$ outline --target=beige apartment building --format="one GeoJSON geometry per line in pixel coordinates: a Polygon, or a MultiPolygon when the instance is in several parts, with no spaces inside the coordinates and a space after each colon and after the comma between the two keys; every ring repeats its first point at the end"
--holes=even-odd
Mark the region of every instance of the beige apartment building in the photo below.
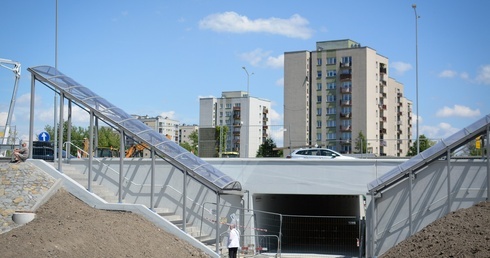
{"type": "MultiPolygon", "coordinates": [[[[347,39],[343,40],[324,41],[316,42],[316,51],[300,51],[286,52],[284,59],[284,146],[293,149],[316,145],[329,148],[344,153],[360,153],[360,149],[366,150],[362,153],[370,153],[380,156],[390,156],[401,157],[406,156],[411,144],[412,130],[412,102],[404,97],[404,85],[389,76],[389,60],[370,47],[362,46],[357,42],[347,39]],[[367,146],[356,147],[362,145],[356,142],[361,132],[367,141],[367,146]]],[[[284,153],[290,153],[287,148],[284,153]]]]}
{"type": "Polygon", "coordinates": [[[200,98],[199,148],[199,153],[200,157],[213,157],[215,152],[215,145],[220,146],[214,141],[215,137],[214,132],[216,126],[227,126],[227,135],[222,137],[226,142],[225,149],[219,152],[237,152],[241,158],[255,157],[260,145],[269,137],[269,133],[268,114],[271,104],[269,100],[252,97],[246,92],[242,91],[225,91],[220,98],[200,98]]]}

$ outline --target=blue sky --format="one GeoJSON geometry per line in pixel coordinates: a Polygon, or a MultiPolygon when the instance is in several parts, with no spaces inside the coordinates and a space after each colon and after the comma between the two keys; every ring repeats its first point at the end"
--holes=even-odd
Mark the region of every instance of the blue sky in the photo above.
{"type": "MultiPolygon", "coordinates": [[[[199,120],[199,97],[220,96],[222,91],[247,90],[247,77],[243,65],[250,73],[250,95],[271,100],[270,124],[276,141],[281,145],[280,132],[283,122],[283,52],[302,50],[314,50],[316,41],[351,39],[374,49],[380,54],[389,58],[390,76],[405,85],[405,96],[416,104],[415,75],[415,16],[412,4],[417,3],[419,60],[419,133],[434,139],[444,138],[490,113],[490,52],[487,47],[490,39],[488,11],[490,7],[490,1],[403,1],[328,1],[322,0],[300,1],[216,1],[200,0],[162,1],[98,0],[74,1],[58,0],[58,69],[132,115],[168,116],[187,124],[197,124],[199,120]]],[[[17,126],[20,137],[25,139],[28,133],[30,86],[30,75],[26,68],[39,65],[55,65],[55,11],[56,1],[21,0],[0,2],[1,27],[0,58],[15,60],[22,64],[22,73],[12,125],[17,126]]],[[[53,125],[54,93],[37,83],[35,133],[40,133],[47,124],[53,125]]],[[[0,67],[0,126],[4,126],[13,84],[13,73],[0,67]]],[[[85,126],[88,116],[79,112],[74,115],[74,124],[85,126]]]]}

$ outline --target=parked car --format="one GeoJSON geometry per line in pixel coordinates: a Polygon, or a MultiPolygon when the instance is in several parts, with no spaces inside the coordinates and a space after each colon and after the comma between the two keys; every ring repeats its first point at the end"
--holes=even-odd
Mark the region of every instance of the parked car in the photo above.
{"type": "Polygon", "coordinates": [[[358,158],[343,155],[333,150],[325,148],[309,148],[305,149],[299,149],[292,152],[291,155],[287,156],[287,158],[296,159],[328,159],[345,160],[356,159],[358,158]]]}
{"type": "MultiPolygon", "coordinates": [[[[42,159],[48,161],[53,161],[54,159],[54,151],[53,146],[54,146],[52,142],[34,141],[33,144],[33,149],[32,158],[35,159],[42,159]]],[[[66,151],[62,149],[62,158],[66,158],[66,151]]],[[[69,154],[69,158],[75,158],[75,156],[69,154]]]]}

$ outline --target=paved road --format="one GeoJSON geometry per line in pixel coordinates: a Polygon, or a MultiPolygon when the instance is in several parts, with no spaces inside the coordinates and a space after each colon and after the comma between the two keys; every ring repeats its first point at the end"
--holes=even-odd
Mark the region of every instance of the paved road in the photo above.
{"type": "Polygon", "coordinates": [[[0,234],[19,226],[12,221],[12,214],[16,211],[31,211],[49,190],[55,184],[56,180],[44,172],[28,162],[13,164],[4,161],[0,163],[0,234]]]}

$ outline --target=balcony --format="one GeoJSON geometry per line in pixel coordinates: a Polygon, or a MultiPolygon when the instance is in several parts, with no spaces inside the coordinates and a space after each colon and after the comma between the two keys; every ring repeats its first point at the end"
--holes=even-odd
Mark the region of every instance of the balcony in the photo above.
{"type": "Polygon", "coordinates": [[[387,71],[386,67],[381,66],[379,72],[382,74],[386,74],[387,72],[387,71]]]}
{"type": "Polygon", "coordinates": [[[380,104],[378,105],[379,109],[383,110],[387,110],[387,109],[386,105],[382,104],[380,104]]]}
{"type": "Polygon", "coordinates": [[[351,80],[352,78],[352,74],[340,74],[340,80],[351,80]]]}
{"type": "Polygon", "coordinates": [[[342,118],[346,118],[347,119],[351,117],[351,112],[347,113],[340,113],[340,117],[342,118]]]}
{"type": "Polygon", "coordinates": [[[340,128],[341,131],[352,131],[351,126],[350,125],[344,126],[346,125],[341,125],[340,128]]]}
{"type": "Polygon", "coordinates": [[[386,128],[381,128],[380,130],[380,134],[386,134],[387,131],[386,128]]]}
{"type": "Polygon", "coordinates": [[[380,80],[380,86],[387,86],[387,82],[384,80],[380,80]]]}
{"type": "Polygon", "coordinates": [[[236,110],[237,111],[241,110],[241,107],[239,106],[234,106],[233,108],[234,112],[236,110]]]}
{"type": "Polygon", "coordinates": [[[351,106],[352,104],[351,105],[351,100],[341,100],[340,103],[342,106],[351,106]]]}
{"type": "Polygon", "coordinates": [[[380,92],[380,97],[385,98],[387,97],[387,94],[384,92],[380,92]]]}
{"type": "Polygon", "coordinates": [[[352,62],[340,62],[339,65],[341,68],[346,67],[351,67],[352,66],[352,62]]]}
{"type": "Polygon", "coordinates": [[[351,93],[352,92],[352,88],[350,87],[342,87],[341,89],[341,93],[351,93]]]}
{"type": "Polygon", "coordinates": [[[383,116],[379,119],[383,122],[387,122],[387,117],[385,116],[383,116]]]}
{"type": "Polygon", "coordinates": [[[270,113],[269,112],[268,109],[264,107],[263,109],[263,113],[266,114],[270,113]]]}

